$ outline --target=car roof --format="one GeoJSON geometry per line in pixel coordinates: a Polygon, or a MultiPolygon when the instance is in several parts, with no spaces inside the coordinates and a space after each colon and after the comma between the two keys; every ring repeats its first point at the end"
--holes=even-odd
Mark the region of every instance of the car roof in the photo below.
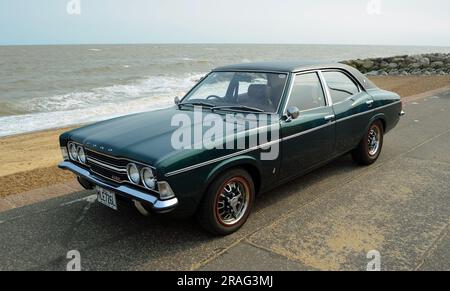
{"type": "Polygon", "coordinates": [[[303,71],[314,70],[337,69],[344,70],[352,74],[362,86],[366,89],[378,88],[360,72],[356,69],[350,66],[339,63],[325,64],[321,62],[309,61],[291,61],[289,62],[285,61],[283,62],[270,62],[248,63],[244,63],[220,67],[213,70],[213,72],[225,72],[242,71],[246,72],[287,73],[295,73],[303,71]]]}
{"type": "Polygon", "coordinates": [[[302,71],[312,69],[337,68],[347,68],[348,66],[341,64],[337,63],[331,64],[324,64],[320,62],[310,61],[293,61],[289,62],[285,61],[283,62],[266,62],[248,63],[244,63],[226,66],[220,67],[213,70],[216,71],[252,71],[275,72],[282,72],[289,73],[302,71]]]}

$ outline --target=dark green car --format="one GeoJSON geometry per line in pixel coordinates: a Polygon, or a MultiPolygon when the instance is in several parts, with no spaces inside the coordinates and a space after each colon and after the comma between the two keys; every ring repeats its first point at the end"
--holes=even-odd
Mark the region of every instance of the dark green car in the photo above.
{"type": "Polygon", "coordinates": [[[261,63],[233,65],[216,69],[206,76],[181,100],[176,98],[174,107],[131,115],[97,123],[61,134],[60,143],[64,159],[59,167],[74,172],[85,189],[96,189],[99,202],[117,210],[120,201],[131,201],[141,213],[170,213],[178,217],[187,217],[196,214],[201,225],[215,234],[226,235],[235,232],[246,222],[258,194],[272,189],[348,153],[360,164],[369,165],[377,161],[382,148],[384,134],[394,128],[403,114],[401,100],[397,94],[379,89],[356,69],[340,64],[323,65],[307,63],[261,63]]]}

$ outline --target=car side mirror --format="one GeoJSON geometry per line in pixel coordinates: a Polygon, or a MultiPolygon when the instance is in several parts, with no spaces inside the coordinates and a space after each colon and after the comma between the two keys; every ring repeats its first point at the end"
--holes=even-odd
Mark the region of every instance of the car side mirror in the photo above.
{"type": "Polygon", "coordinates": [[[286,121],[289,121],[297,119],[300,115],[300,111],[297,107],[293,106],[294,107],[289,107],[287,110],[287,114],[288,120],[286,121]]]}
{"type": "Polygon", "coordinates": [[[177,105],[179,105],[181,101],[179,97],[177,95],[174,99],[174,103],[177,105]]]}

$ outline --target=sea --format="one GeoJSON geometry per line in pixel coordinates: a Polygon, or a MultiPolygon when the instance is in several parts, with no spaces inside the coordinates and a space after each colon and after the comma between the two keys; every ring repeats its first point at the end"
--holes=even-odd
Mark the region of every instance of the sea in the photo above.
{"type": "Polygon", "coordinates": [[[217,66],[247,62],[303,60],[331,62],[360,58],[382,57],[428,53],[450,53],[450,47],[364,46],[334,45],[289,45],[217,44],[150,44],[146,45],[84,45],[62,46],[0,46],[0,137],[94,122],[120,116],[172,106],[175,95],[181,97],[203,76],[217,66]]]}

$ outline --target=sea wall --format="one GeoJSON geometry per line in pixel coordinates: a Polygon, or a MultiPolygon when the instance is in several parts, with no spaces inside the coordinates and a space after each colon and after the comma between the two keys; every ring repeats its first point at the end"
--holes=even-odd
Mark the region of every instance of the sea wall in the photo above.
{"type": "Polygon", "coordinates": [[[369,76],[386,76],[390,75],[393,76],[424,75],[450,75],[450,54],[435,53],[437,54],[407,55],[383,58],[358,59],[356,60],[343,61],[342,63],[355,67],[363,73],[369,76]]]}

